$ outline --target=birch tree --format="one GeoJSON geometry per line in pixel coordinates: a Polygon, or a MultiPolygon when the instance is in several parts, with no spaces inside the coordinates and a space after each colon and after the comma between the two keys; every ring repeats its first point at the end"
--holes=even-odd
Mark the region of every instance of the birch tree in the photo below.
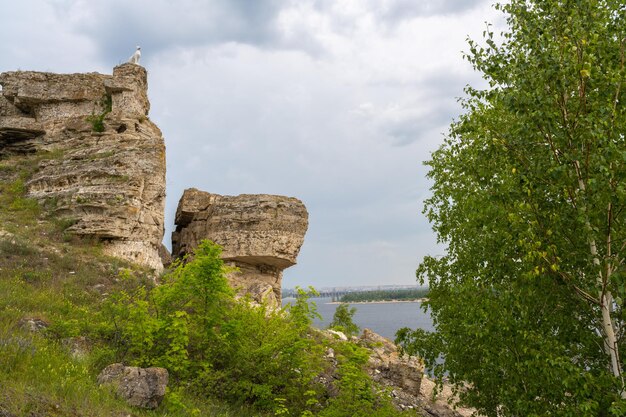
{"type": "Polygon", "coordinates": [[[465,113],[452,125],[446,141],[432,156],[429,175],[434,185],[424,211],[447,250],[444,257],[426,257],[418,269],[419,280],[430,285],[430,307],[437,331],[433,334],[405,329],[398,336],[406,350],[423,354],[434,373],[445,374],[461,389],[461,398],[488,416],[573,415],[626,415],[624,376],[624,308],[626,265],[626,70],[626,7],[621,0],[513,0],[495,7],[505,14],[509,29],[495,36],[488,24],[481,42],[470,41],[467,58],[484,76],[488,89],[466,88],[465,113]]]}

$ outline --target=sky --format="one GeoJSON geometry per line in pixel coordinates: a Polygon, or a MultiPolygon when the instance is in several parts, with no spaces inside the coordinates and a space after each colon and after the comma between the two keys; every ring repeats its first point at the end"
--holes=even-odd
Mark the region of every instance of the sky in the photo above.
{"type": "Polygon", "coordinates": [[[167,149],[167,191],[165,244],[169,245],[176,207],[183,190],[190,187],[225,195],[256,193],[287,195],[301,199],[309,211],[309,228],[296,265],[284,271],[283,287],[305,286],[326,287],[368,285],[415,284],[415,270],[424,256],[445,253],[421,210],[431,188],[424,163],[441,143],[451,122],[463,112],[459,101],[465,85],[482,86],[481,78],[463,58],[468,37],[480,41],[487,22],[501,24],[502,16],[484,0],[0,0],[0,72],[22,69],[62,73],[91,72],[111,73],[114,66],[127,61],[137,45],[142,45],[141,64],[148,70],[150,119],[162,129],[167,149]]]}

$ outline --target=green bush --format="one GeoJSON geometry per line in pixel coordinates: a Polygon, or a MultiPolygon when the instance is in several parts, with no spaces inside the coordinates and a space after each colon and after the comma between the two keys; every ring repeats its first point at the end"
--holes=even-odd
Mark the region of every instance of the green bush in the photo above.
{"type": "Polygon", "coordinates": [[[93,113],[91,116],[87,117],[87,121],[92,124],[92,131],[101,133],[105,131],[104,120],[107,115],[112,111],[112,99],[111,95],[106,94],[102,98],[98,105],[102,108],[102,112],[98,114],[93,113]]]}
{"type": "Polygon", "coordinates": [[[226,274],[230,271],[220,258],[221,248],[205,240],[198,246],[192,261],[177,263],[171,273],[165,276],[163,284],[150,290],[141,287],[131,292],[122,291],[112,296],[106,308],[113,323],[112,337],[126,360],[140,366],[161,366],[167,368],[174,384],[183,383],[199,397],[216,396],[235,404],[252,404],[259,410],[274,412],[286,412],[296,415],[307,408],[305,393],[315,389],[314,377],[322,371],[323,349],[311,338],[303,336],[310,327],[315,312],[304,299],[291,308],[289,316],[283,310],[273,310],[263,305],[254,307],[246,300],[236,300],[234,292],[228,284],[226,274]]]}
{"type": "MultiPolygon", "coordinates": [[[[203,399],[217,398],[234,406],[250,406],[259,412],[279,416],[294,416],[303,417],[317,415],[328,417],[359,416],[393,416],[399,414],[392,406],[388,397],[380,392],[364,370],[368,357],[368,351],[351,343],[336,342],[322,338],[311,327],[313,318],[317,316],[316,305],[307,301],[316,291],[299,289],[297,301],[286,309],[272,309],[264,305],[256,306],[247,299],[237,299],[226,278],[231,269],[225,267],[220,257],[221,249],[211,242],[202,241],[191,260],[176,263],[161,285],[150,289],[140,286],[113,294],[105,305],[105,313],[110,319],[108,338],[124,362],[140,366],[162,366],[170,372],[170,393],[165,403],[168,409],[193,414],[192,398],[203,399]],[[326,390],[317,380],[325,372],[334,372],[324,353],[330,345],[338,352],[338,361],[336,390],[340,395],[329,399],[326,390]],[[181,396],[182,391],[193,396],[181,396]]],[[[101,354],[110,359],[112,353],[101,349],[101,354]]]]}

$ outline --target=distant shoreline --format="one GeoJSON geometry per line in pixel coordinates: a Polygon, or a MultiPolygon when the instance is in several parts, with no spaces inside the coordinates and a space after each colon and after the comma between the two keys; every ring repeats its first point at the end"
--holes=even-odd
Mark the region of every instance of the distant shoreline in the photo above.
{"type": "Polygon", "coordinates": [[[418,298],[420,299],[408,300],[387,300],[365,301],[357,301],[353,302],[349,301],[348,302],[334,301],[328,302],[324,304],[375,304],[398,303],[412,303],[416,302],[420,303],[429,301],[429,298],[418,298]]]}

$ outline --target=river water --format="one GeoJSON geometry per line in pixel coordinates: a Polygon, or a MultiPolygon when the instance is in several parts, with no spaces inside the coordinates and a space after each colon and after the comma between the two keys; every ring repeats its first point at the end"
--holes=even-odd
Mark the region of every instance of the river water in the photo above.
{"type": "MultiPolygon", "coordinates": [[[[434,330],[431,318],[428,312],[424,312],[421,308],[419,302],[391,302],[387,303],[360,303],[350,304],[350,307],[355,307],[357,310],[352,320],[362,329],[368,328],[381,335],[392,340],[395,338],[395,334],[397,330],[404,327],[414,328],[421,328],[425,330],[434,330]]],[[[311,301],[315,302],[318,312],[322,316],[322,320],[315,320],[314,326],[321,328],[326,328],[331,321],[338,304],[331,304],[331,298],[312,298],[311,301]]],[[[283,305],[293,302],[294,298],[284,298],[283,305]]]]}

